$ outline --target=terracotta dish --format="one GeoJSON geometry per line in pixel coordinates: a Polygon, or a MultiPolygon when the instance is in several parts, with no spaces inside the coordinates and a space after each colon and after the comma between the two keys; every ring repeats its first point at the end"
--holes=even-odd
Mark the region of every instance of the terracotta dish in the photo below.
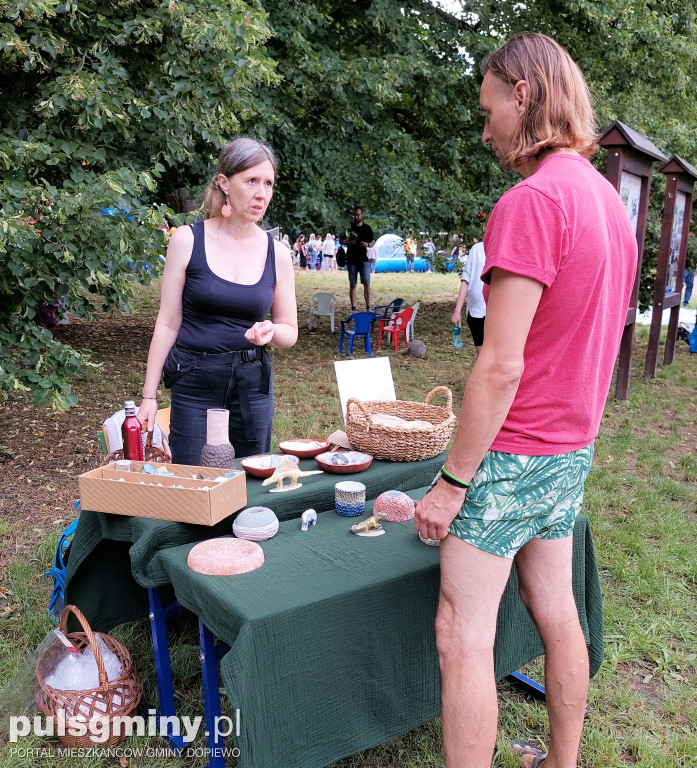
{"type": "Polygon", "coordinates": [[[329,448],[329,443],[323,440],[309,439],[296,439],[284,441],[280,443],[279,448],[283,453],[293,455],[301,459],[314,457],[323,452],[329,448]]]}
{"type": "Polygon", "coordinates": [[[346,474],[361,472],[369,467],[373,459],[371,455],[355,451],[337,451],[333,452],[328,452],[315,456],[315,460],[323,470],[333,473],[346,474]]]}
{"type": "Polygon", "coordinates": [[[262,548],[255,542],[237,538],[215,538],[198,543],[190,551],[187,558],[187,564],[192,571],[208,575],[235,575],[248,572],[259,568],[264,562],[264,554],[262,548]]]}
{"type": "Polygon", "coordinates": [[[247,457],[239,460],[239,462],[246,472],[252,476],[265,479],[271,477],[281,461],[289,459],[298,463],[299,459],[295,456],[289,456],[285,454],[266,454],[247,457]]]}

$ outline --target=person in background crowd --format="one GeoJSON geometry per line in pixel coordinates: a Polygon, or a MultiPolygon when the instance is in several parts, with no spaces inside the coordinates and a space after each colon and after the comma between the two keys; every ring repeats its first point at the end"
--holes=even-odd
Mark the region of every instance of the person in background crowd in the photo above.
{"type": "Polygon", "coordinates": [[[337,249],[333,235],[327,233],[322,245],[322,251],[324,266],[325,270],[336,271],[336,264],[335,257],[337,249]]]}
{"type": "Polygon", "coordinates": [[[430,256],[434,254],[436,249],[434,244],[432,238],[429,237],[423,244],[423,250],[426,255],[430,256]]]}
{"type": "Polygon", "coordinates": [[[302,233],[298,238],[296,242],[296,249],[298,254],[298,258],[299,268],[305,270],[309,270],[308,264],[307,251],[307,247],[305,241],[305,237],[302,233]]]}
{"type": "Polygon", "coordinates": [[[457,239],[453,242],[453,247],[450,255],[452,259],[456,259],[460,260],[462,255],[462,249],[457,239]]]}
{"type": "Polygon", "coordinates": [[[372,228],[363,221],[363,211],[362,207],[355,207],[354,212],[354,219],[348,230],[347,254],[346,255],[350,289],[349,293],[352,311],[356,312],[356,288],[359,275],[363,288],[366,310],[370,312],[370,285],[371,269],[367,254],[367,248],[374,246],[374,237],[372,228]]]}
{"type": "Polygon", "coordinates": [[[317,241],[315,234],[311,232],[306,248],[309,264],[309,268],[315,271],[318,267],[318,260],[320,245],[317,241]]]}
{"type": "Polygon", "coordinates": [[[689,304],[693,290],[694,282],[694,270],[685,267],[684,274],[684,285],[685,289],[682,306],[686,307],[690,305],[689,304]]]}
{"type": "Polygon", "coordinates": [[[208,218],[177,228],[170,239],[162,282],[160,307],[149,351],[142,400],[137,417],[146,429],[153,430],[157,411],[157,391],[161,377],[171,392],[170,442],[173,463],[197,465],[207,436],[207,409],[229,410],[229,437],[238,458],[270,451],[274,401],[271,361],[266,350],[268,344],[287,349],[296,343],[298,332],[293,270],[286,248],[259,227],[272,196],[276,173],[276,158],[268,145],[246,137],[229,142],[221,153],[217,173],[207,187],[205,201],[208,218]]]}
{"type": "Polygon", "coordinates": [[[486,259],[482,280],[489,284],[483,345],[467,381],[457,432],[441,473],[416,509],[415,526],[423,538],[440,539],[440,598],[435,628],[442,680],[442,720],[446,768],[490,768],[497,735],[497,701],[493,650],[499,604],[515,558],[520,596],[536,624],[545,648],[545,687],[550,729],[547,754],[529,742],[512,742],[525,768],[575,768],[584,719],[589,676],[588,653],[572,589],[572,536],[617,355],[637,266],[637,240],[616,190],[588,161],[598,144],[589,90],[577,65],[562,47],[544,34],[526,33],[515,36],[483,60],[480,105],[484,118],[483,141],[489,144],[504,168],[518,171],[524,179],[502,196],[491,215],[484,240],[486,259]]]}
{"type": "Polygon", "coordinates": [[[483,343],[486,308],[481,277],[485,262],[484,244],[476,240],[469,252],[466,263],[461,276],[461,284],[452,318],[452,324],[461,327],[461,317],[463,308],[466,303],[466,320],[471,333],[477,356],[479,355],[483,343]]]}
{"type": "Polygon", "coordinates": [[[416,255],[416,241],[410,236],[403,241],[403,248],[405,255],[406,262],[405,267],[406,272],[414,272],[414,263],[416,255]]]}

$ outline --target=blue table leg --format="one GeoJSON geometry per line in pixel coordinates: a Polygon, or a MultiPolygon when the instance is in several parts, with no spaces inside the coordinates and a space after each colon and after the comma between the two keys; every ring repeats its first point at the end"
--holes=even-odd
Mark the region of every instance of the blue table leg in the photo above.
{"type": "MultiPolygon", "coordinates": [[[[148,592],[149,602],[149,617],[150,621],[159,699],[159,717],[175,717],[176,713],[166,623],[166,619],[173,615],[178,615],[187,611],[177,603],[173,603],[167,606],[163,605],[161,591],[157,588],[149,588],[148,592]]],[[[183,749],[188,743],[183,736],[172,734],[172,723],[167,722],[167,732],[164,736],[172,749],[177,750],[183,749]]]]}
{"type": "Polygon", "coordinates": [[[509,679],[513,684],[522,689],[528,694],[541,701],[545,701],[546,699],[545,687],[539,683],[523,674],[517,671],[510,674],[509,679]]]}
{"type": "Polygon", "coordinates": [[[207,768],[225,768],[224,745],[223,736],[219,734],[221,719],[220,698],[218,676],[218,660],[229,650],[229,646],[221,641],[216,648],[214,635],[199,618],[200,656],[202,671],[202,681],[207,741],[209,752],[209,763],[207,768]]]}

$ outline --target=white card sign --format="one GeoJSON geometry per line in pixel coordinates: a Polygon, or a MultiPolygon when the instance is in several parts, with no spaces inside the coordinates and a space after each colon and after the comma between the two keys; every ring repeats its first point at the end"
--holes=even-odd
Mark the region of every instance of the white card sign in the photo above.
{"type": "Polygon", "coordinates": [[[346,403],[351,398],[362,400],[396,400],[396,396],[391,372],[390,361],[388,357],[382,357],[344,361],[334,361],[335,370],[344,422],[346,417],[346,403]]]}

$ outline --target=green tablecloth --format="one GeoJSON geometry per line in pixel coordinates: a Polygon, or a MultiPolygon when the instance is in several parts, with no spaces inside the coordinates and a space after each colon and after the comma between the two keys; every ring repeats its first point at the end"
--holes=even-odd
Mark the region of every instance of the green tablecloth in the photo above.
{"type": "MultiPolygon", "coordinates": [[[[185,558],[195,541],[230,532],[230,520],[211,528],[83,512],[69,560],[67,600],[78,604],[94,628],[105,632],[121,621],[147,613],[146,586],[173,585],[177,600],[202,618],[209,628],[232,647],[221,663],[222,680],[232,704],[241,709],[240,768],[319,768],[347,755],[387,741],[433,718],[440,710],[440,691],[434,627],[439,581],[439,550],[420,543],[411,523],[386,524],[386,535],[369,539],[353,536],[348,529],[357,519],[342,518],[333,511],[333,486],[342,476],[311,476],[300,491],[269,496],[256,480],[248,485],[249,504],[270,503],[283,522],[276,537],[262,544],[267,562],[255,572],[234,577],[210,577],[190,572],[185,558]],[[320,512],[318,525],[303,534],[298,520],[290,520],[310,505],[320,512]]],[[[580,515],[575,526],[573,576],[576,601],[589,652],[591,674],[596,674],[603,657],[602,602],[597,567],[587,519],[580,515]]],[[[503,677],[543,653],[541,641],[518,596],[515,570],[506,588],[499,613],[495,655],[497,678],[503,677]]],[[[369,471],[351,477],[367,484],[369,499],[390,488],[399,488],[420,499],[443,460],[442,456],[428,462],[398,464],[374,462],[369,471]]]]}
{"type": "MultiPolygon", "coordinates": [[[[232,646],[220,664],[223,681],[230,703],[241,711],[241,733],[234,743],[240,749],[239,768],[318,768],[343,757],[390,740],[435,717],[440,711],[440,683],[434,629],[439,583],[439,551],[420,542],[411,522],[386,525],[385,536],[361,539],[348,532],[354,521],[330,511],[320,514],[317,526],[303,534],[297,520],[283,523],[275,538],[262,543],[266,563],[255,572],[233,577],[214,577],[193,573],[185,563],[192,544],[158,551],[150,567],[152,577],[173,583],[178,601],[201,617],[212,632],[232,646]]],[[[596,564],[587,518],[580,516],[575,529],[574,580],[577,603],[588,646],[592,674],[596,673],[603,655],[602,609],[596,564]]],[[[540,638],[518,596],[515,572],[508,583],[499,612],[495,656],[497,679],[506,675],[543,653],[540,638]]],[[[409,492],[418,499],[426,492],[425,488],[409,492]]]]}
{"type": "MultiPolygon", "coordinates": [[[[159,550],[230,533],[233,516],[212,527],[83,511],[71,545],[66,577],[66,602],[79,605],[94,630],[107,632],[120,623],[147,615],[148,605],[146,588],[165,585],[164,577],[147,572],[153,556],[159,550]]],[[[327,473],[304,478],[302,489],[280,494],[269,494],[269,487],[261,487],[261,479],[247,478],[248,506],[262,505],[271,507],[281,521],[300,516],[310,506],[319,512],[334,508],[334,485],[340,480],[358,480],[366,485],[368,499],[373,499],[386,490],[395,489],[407,491],[428,485],[444,462],[446,452],[434,458],[418,462],[389,462],[373,461],[368,469],[358,474],[340,475],[327,473]]],[[[303,470],[318,469],[316,462],[311,459],[299,462],[303,470]]]]}

